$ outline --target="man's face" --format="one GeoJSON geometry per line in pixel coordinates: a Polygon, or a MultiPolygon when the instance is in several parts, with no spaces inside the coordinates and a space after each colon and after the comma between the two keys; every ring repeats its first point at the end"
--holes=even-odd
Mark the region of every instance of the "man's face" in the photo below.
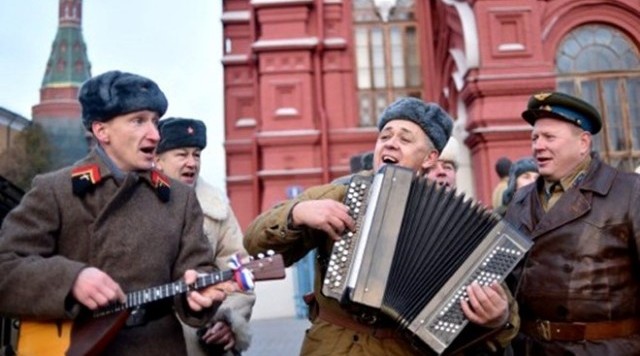
{"type": "Polygon", "coordinates": [[[450,161],[444,160],[438,160],[434,166],[428,170],[426,176],[430,179],[435,181],[441,186],[443,186],[447,189],[451,189],[456,187],[456,168],[454,163],[450,161]]]}
{"type": "Polygon", "coordinates": [[[183,147],[169,150],[157,155],[156,160],[156,168],[171,178],[179,180],[188,185],[193,187],[198,179],[200,168],[200,163],[201,149],[197,147],[183,147]]]}
{"type": "Polygon", "coordinates": [[[152,111],[144,110],[117,116],[106,122],[98,122],[96,121],[92,123],[92,130],[96,139],[116,165],[120,169],[126,172],[134,171],[149,170],[153,167],[154,157],[154,152],[160,138],[157,128],[157,124],[159,118],[157,113],[152,111]]]}
{"type": "Polygon", "coordinates": [[[393,164],[412,169],[421,174],[428,168],[434,165],[437,159],[438,153],[432,146],[424,131],[416,124],[409,120],[397,119],[388,122],[379,133],[374,152],[374,159],[373,164],[375,172],[385,164],[393,164]]]}
{"type": "Polygon", "coordinates": [[[536,120],[532,133],[532,144],[533,156],[536,161],[541,176],[550,181],[558,181],[572,173],[575,169],[584,159],[589,154],[591,143],[591,135],[571,123],[555,119],[544,118],[536,120]]]}
{"type": "Polygon", "coordinates": [[[529,171],[530,172],[525,172],[520,175],[516,178],[516,190],[519,189],[524,186],[532,183],[536,180],[539,175],[537,172],[529,171]]]}

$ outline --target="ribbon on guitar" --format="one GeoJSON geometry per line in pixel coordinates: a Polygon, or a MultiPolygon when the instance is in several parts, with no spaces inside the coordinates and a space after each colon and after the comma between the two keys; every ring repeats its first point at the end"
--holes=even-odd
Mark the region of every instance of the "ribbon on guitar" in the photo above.
{"type": "Polygon", "coordinates": [[[253,274],[246,268],[241,264],[239,254],[236,253],[231,257],[227,263],[230,268],[234,271],[234,279],[242,291],[248,291],[253,290],[255,286],[253,274]]]}

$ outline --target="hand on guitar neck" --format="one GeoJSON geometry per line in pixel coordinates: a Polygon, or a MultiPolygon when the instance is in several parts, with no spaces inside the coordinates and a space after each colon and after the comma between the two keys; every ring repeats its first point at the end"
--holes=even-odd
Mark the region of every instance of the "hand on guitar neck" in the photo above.
{"type": "MultiPolygon", "coordinates": [[[[127,297],[117,282],[114,281],[109,275],[95,267],[87,267],[80,272],[72,288],[72,295],[78,302],[90,310],[94,311],[115,304],[125,304],[127,301],[127,297]]],[[[200,289],[187,292],[187,301],[189,306],[192,310],[197,312],[210,307],[216,302],[222,302],[228,293],[239,291],[240,289],[235,281],[228,281],[200,289]]],[[[195,284],[198,273],[194,270],[187,270],[184,275],[183,279],[187,285],[195,284]]]]}
{"type": "Polygon", "coordinates": [[[230,270],[205,274],[199,274],[192,270],[186,272],[183,279],[172,283],[127,293],[123,301],[124,294],[118,285],[102,271],[94,268],[86,268],[79,276],[88,271],[83,278],[91,276],[98,279],[103,286],[92,283],[81,282],[77,292],[75,285],[73,289],[74,296],[80,301],[79,295],[84,299],[83,304],[93,312],[93,316],[79,321],[62,321],[58,320],[47,322],[22,320],[17,350],[19,355],[64,354],[69,355],[88,355],[99,354],[125,324],[132,310],[157,301],[185,293],[190,307],[195,311],[210,307],[216,302],[221,302],[228,293],[253,288],[253,281],[281,279],[285,277],[284,263],[281,255],[271,255],[243,264],[238,264],[230,270]]]}

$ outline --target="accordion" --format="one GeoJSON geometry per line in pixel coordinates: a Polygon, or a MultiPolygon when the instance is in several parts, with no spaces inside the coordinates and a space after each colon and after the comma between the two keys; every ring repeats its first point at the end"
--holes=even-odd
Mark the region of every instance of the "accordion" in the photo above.
{"type": "Polygon", "coordinates": [[[502,282],[524,256],[533,243],[484,207],[454,190],[448,190],[425,178],[416,176],[414,172],[405,168],[386,165],[372,178],[355,175],[349,183],[344,201],[356,223],[355,231],[346,232],[334,245],[329,258],[322,291],[325,296],[339,300],[342,304],[355,303],[377,309],[395,321],[400,329],[417,338],[438,353],[443,353],[468,323],[460,305],[461,299],[467,299],[466,287],[476,280],[481,285],[488,285],[495,281],[502,282]]]}

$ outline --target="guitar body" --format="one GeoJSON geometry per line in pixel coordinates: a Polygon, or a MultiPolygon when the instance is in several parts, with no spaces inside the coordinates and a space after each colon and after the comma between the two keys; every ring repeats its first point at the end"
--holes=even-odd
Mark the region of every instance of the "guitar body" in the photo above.
{"type": "Polygon", "coordinates": [[[29,321],[24,321],[20,323],[20,328],[17,349],[17,355],[22,356],[55,355],[64,355],[69,348],[71,335],[72,321],[51,322],[29,321]]]}
{"type": "Polygon", "coordinates": [[[98,318],[85,318],[74,321],[59,321],[55,322],[35,321],[21,321],[17,350],[17,355],[21,356],[58,355],[78,356],[83,355],[99,355],[124,325],[129,315],[129,311],[123,311],[118,313],[98,318]]]}

